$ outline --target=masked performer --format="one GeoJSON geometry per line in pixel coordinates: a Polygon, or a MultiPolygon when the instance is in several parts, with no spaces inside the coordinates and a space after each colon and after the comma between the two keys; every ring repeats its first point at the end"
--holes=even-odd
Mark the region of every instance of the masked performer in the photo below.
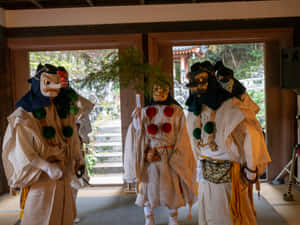
{"type": "MultiPolygon", "coordinates": [[[[82,159],[86,158],[85,157],[85,153],[84,149],[83,144],[89,144],[89,139],[88,134],[92,131],[91,124],[89,118],[89,113],[93,110],[94,104],[87,99],[77,93],[78,99],[76,102],[76,106],[71,106],[70,110],[72,111],[75,116],[76,123],[81,144],[81,149],[82,159]]],[[[74,173],[71,180],[71,184],[73,192],[74,201],[76,202],[77,197],[79,189],[89,184],[87,182],[89,179],[85,166],[85,161],[80,161],[80,168],[75,168],[76,174],[74,173]]],[[[69,82],[69,77],[68,73],[64,67],[57,67],[59,76],[61,77],[61,86],[62,88],[57,99],[61,99],[60,105],[64,105],[66,98],[62,96],[67,96],[69,92],[74,92],[74,90],[70,87],[69,82]]],[[[80,223],[80,218],[76,217],[73,223],[80,223]]],[[[76,161],[74,161],[74,168],[76,165],[76,161]]]]}
{"type": "Polygon", "coordinates": [[[186,103],[189,109],[187,123],[193,150],[198,160],[198,173],[199,189],[198,193],[199,209],[199,225],[256,225],[256,215],[253,203],[252,192],[252,187],[254,182],[258,181],[259,176],[265,169],[270,159],[261,130],[257,125],[257,121],[255,117],[249,115],[235,105],[232,94],[218,85],[216,78],[212,74],[210,67],[202,63],[195,63],[188,74],[190,95],[186,103]]]}
{"type": "Polygon", "coordinates": [[[169,88],[153,85],[153,98],[152,102],[141,110],[141,116],[140,120],[135,121],[129,126],[125,146],[125,174],[124,179],[128,181],[132,181],[136,178],[140,185],[137,196],[136,204],[144,208],[145,220],[145,225],[154,225],[154,221],[153,208],[160,206],[166,206],[169,210],[169,225],[178,225],[177,218],[177,208],[184,206],[188,203],[191,207],[196,198],[196,163],[191,148],[187,131],[184,113],[182,109],[174,99],[169,94],[169,88]]]}
{"type": "Polygon", "coordinates": [[[223,61],[219,61],[215,64],[214,69],[216,72],[216,77],[218,82],[221,86],[223,88],[230,93],[231,97],[233,97],[233,99],[234,105],[243,111],[243,113],[250,113],[255,116],[259,111],[260,109],[258,105],[252,100],[246,91],[246,89],[239,81],[234,78],[234,71],[229,68],[224,66],[223,61]]]}
{"type": "Polygon", "coordinates": [[[75,92],[70,92],[63,97],[68,99],[63,106],[58,104],[59,102],[58,95],[60,91],[61,83],[61,78],[57,73],[57,68],[51,65],[47,64],[43,66],[39,65],[35,76],[30,79],[31,89],[28,93],[17,102],[18,107],[8,118],[9,123],[4,137],[2,157],[6,174],[10,187],[14,187],[26,189],[28,193],[25,205],[24,213],[21,225],[72,225],[73,221],[76,216],[76,209],[71,187],[71,177],[74,172],[73,164],[74,160],[79,168],[81,158],[80,149],[80,143],[75,122],[75,117],[71,110],[74,106],[78,98],[75,92]]]}

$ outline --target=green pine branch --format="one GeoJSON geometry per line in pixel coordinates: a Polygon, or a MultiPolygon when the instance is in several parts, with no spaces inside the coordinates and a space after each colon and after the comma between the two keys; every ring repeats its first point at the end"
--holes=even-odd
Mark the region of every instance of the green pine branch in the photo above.
{"type": "Polygon", "coordinates": [[[111,82],[115,84],[119,83],[120,87],[128,87],[132,88],[138,92],[144,92],[145,97],[148,98],[152,95],[151,91],[154,84],[157,84],[163,87],[169,86],[170,82],[167,75],[162,71],[161,66],[162,62],[158,63],[157,65],[153,65],[147,62],[144,62],[142,53],[136,48],[129,48],[119,53],[119,54],[115,52],[103,57],[100,62],[99,69],[92,69],[91,71],[84,79],[78,80],[81,84],[81,88],[86,87],[90,89],[100,90],[104,88],[106,84],[111,82]]]}

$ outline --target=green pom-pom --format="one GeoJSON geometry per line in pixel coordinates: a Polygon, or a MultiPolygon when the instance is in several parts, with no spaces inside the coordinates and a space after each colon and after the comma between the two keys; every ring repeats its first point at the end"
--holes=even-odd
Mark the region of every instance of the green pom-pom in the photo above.
{"type": "Polygon", "coordinates": [[[78,108],[75,106],[70,106],[70,111],[75,115],[77,115],[78,111],[78,108]]]}
{"type": "Polygon", "coordinates": [[[56,132],[54,128],[51,126],[44,126],[42,132],[43,136],[47,139],[51,139],[54,138],[56,132]]]}
{"type": "Polygon", "coordinates": [[[43,108],[38,108],[40,109],[36,109],[32,112],[35,118],[40,119],[42,119],[46,117],[46,110],[43,108]]]}
{"type": "Polygon", "coordinates": [[[200,112],[196,111],[195,111],[192,113],[196,116],[197,116],[202,112],[198,111],[200,112]]]}
{"type": "Polygon", "coordinates": [[[67,116],[68,116],[70,111],[69,110],[67,106],[65,107],[61,107],[58,111],[57,109],[60,118],[63,119],[67,118],[67,116]]]}
{"type": "Polygon", "coordinates": [[[78,100],[78,96],[76,92],[74,90],[70,90],[69,94],[68,92],[68,96],[70,99],[72,103],[73,101],[73,103],[77,101],[78,100]]]}
{"type": "Polygon", "coordinates": [[[199,128],[195,128],[193,131],[193,135],[198,141],[201,137],[201,129],[199,128]]]}
{"type": "Polygon", "coordinates": [[[204,127],[204,131],[209,134],[213,133],[213,132],[215,128],[215,123],[210,121],[206,123],[204,127]]]}
{"type": "Polygon", "coordinates": [[[72,136],[73,134],[73,128],[70,126],[65,126],[63,129],[63,135],[68,138],[72,136]]]}

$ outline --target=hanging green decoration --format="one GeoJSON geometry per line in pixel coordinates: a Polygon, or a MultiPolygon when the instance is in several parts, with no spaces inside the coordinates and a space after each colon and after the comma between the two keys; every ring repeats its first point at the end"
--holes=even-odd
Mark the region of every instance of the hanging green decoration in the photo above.
{"type": "Polygon", "coordinates": [[[33,112],[32,112],[35,118],[40,119],[38,120],[43,119],[46,117],[46,110],[43,108],[40,108],[33,110],[33,112]]]}
{"type": "Polygon", "coordinates": [[[42,129],[42,133],[43,135],[46,139],[50,139],[54,138],[56,132],[55,129],[51,126],[44,126],[42,129]]]}
{"type": "Polygon", "coordinates": [[[201,129],[199,128],[195,128],[193,131],[193,135],[198,141],[201,137],[201,129]]]}
{"type": "Polygon", "coordinates": [[[82,80],[77,80],[81,83],[81,87],[86,87],[97,90],[101,91],[106,84],[111,82],[114,83],[119,83],[120,87],[129,87],[139,92],[143,92],[146,98],[150,99],[152,95],[152,90],[154,83],[164,88],[170,85],[169,75],[162,71],[162,61],[154,65],[143,60],[144,55],[139,49],[135,48],[128,48],[123,51],[118,53],[118,52],[113,53],[108,56],[104,57],[99,63],[99,69],[95,69],[91,72],[82,80]]]}
{"type": "Polygon", "coordinates": [[[204,131],[209,134],[213,133],[215,128],[215,123],[211,121],[207,122],[204,126],[204,131]]]}
{"type": "Polygon", "coordinates": [[[73,134],[73,128],[70,126],[67,126],[63,127],[63,135],[68,138],[72,136],[73,134]]]}

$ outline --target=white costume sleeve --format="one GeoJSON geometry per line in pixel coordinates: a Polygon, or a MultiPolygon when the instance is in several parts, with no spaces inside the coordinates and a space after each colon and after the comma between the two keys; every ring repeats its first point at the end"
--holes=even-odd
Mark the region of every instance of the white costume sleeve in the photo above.
{"type": "Polygon", "coordinates": [[[196,195],[197,189],[196,185],[197,167],[196,161],[192,149],[189,138],[188,131],[186,125],[186,119],[182,110],[178,116],[178,122],[176,130],[176,140],[174,148],[174,152],[170,159],[170,165],[176,172],[184,182],[185,185],[182,186],[187,202],[192,205],[196,200],[196,195]]]}
{"type": "Polygon", "coordinates": [[[81,138],[83,143],[89,143],[89,139],[88,134],[92,131],[91,124],[89,119],[89,115],[92,110],[93,110],[94,104],[87,99],[79,95],[78,96],[79,98],[77,102],[76,101],[76,106],[77,106],[79,110],[78,113],[75,118],[76,119],[76,123],[79,125],[78,132],[78,133],[81,138]]]}
{"type": "Polygon", "coordinates": [[[271,161],[268,151],[266,147],[265,140],[261,129],[257,129],[256,125],[248,119],[244,121],[244,127],[246,136],[245,137],[244,146],[245,158],[247,163],[247,167],[253,170],[258,169],[258,174],[262,174],[266,168],[267,164],[271,161]]]}
{"type": "Polygon", "coordinates": [[[147,145],[146,140],[146,136],[145,131],[143,126],[145,118],[146,118],[144,109],[141,110],[141,119],[136,115],[137,111],[136,108],[132,114],[133,118],[132,122],[129,126],[127,132],[125,143],[124,156],[124,175],[123,179],[129,183],[136,181],[141,175],[144,165],[144,151],[147,145]]]}
{"type": "Polygon", "coordinates": [[[74,133],[73,133],[71,141],[71,146],[70,144],[72,151],[72,159],[74,159],[78,161],[79,160],[81,164],[84,164],[85,161],[84,160],[83,155],[81,151],[81,145],[78,132],[76,128],[76,124],[74,124],[75,126],[73,130],[74,133]]]}
{"type": "Polygon", "coordinates": [[[128,183],[132,183],[136,181],[136,150],[135,129],[132,123],[131,123],[128,128],[126,137],[125,141],[124,152],[124,174],[123,179],[128,183]]]}
{"type": "Polygon", "coordinates": [[[192,150],[194,154],[195,159],[197,160],[199,159],[201,154],[198,145],[198,141],[193,136],[193,131],[197,125],[198,124],[200,124],[200,117],[195,115],[193,112],[188,112],[186,125],[187,127],[187,128],[192,149],[192,150]]]}
{"type": "Polygon", "coordinates": [[[9,123],[4,137],[3,144],[3,148],[2,157],[5,171],[8,181],[9,186],[14,187],[22,187],[27,186],[37,181],[41,173],[41,169],[36,168],[32,165],[32,161],[37,160],[41,157],[35,151],[33,132],[32,130],[20,124],[14,127],[14,123],[9,123]]]}

